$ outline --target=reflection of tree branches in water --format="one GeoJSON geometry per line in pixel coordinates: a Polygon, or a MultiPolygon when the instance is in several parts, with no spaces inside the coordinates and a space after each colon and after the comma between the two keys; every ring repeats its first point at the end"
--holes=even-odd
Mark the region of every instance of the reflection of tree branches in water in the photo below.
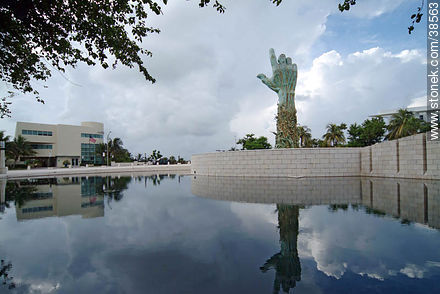
{"type": "Polygon", "coordinates": [[[37,189],[36,185],[30,185],[29,182],[19,182],[13,181],[15,182],[7,182],[6,187],[6,199],[5,203],[6,207],[9,207],[9,202],[15,201],[13,202],[19,207],[23,206],[26,202],[32,199],[33,199],[33,195],[37,190],[37,189]]]}
{"type": "MultiPolygon", "coordinates": [[[[383,217],[387,216],[387,213],[378,209],[369,207],[370,206],[354,204],[350,204],[352,210],[357,211],[361,210],[362,209],[365,213],[370,215],[374,215],[377,217],[383,217]]],[[[339,211],[339,210],[348,211],[349,205],[347,204],[332,204],[328,206],[328,208],[330,212],[335,213],[339,211]]],[[[399,222],[404,225],[409,225],[413,223],[411,220],[405,219],[406,218],[401,219],[400,216],[391,216],[394,218],[401,221],[399,222]]]]}
{"type": "Polygon", "coordinates": [[[279,293],[281,286],[285,293],[289,293],[289,289],[296,287],[296,282],[301,280],[301,264],[298,256],[297,241],[299,226],[299,206],[277,204],[279,230],[281,251],[270,258],[266,262],[260,269],[263,273],[268,271],[270,269],[274,269],[276,272],[273,293],[279,293]]]}
{"type": "MultiPolygon", "coordinates": [[[[106,177],[104,183],[105,187],[104,189],[104,193],[107,197],[107,203],[111,209],[110,203],[112,200],[119,201],[124,197],[123,191],[128,190],[128,184],[132,181],[132,177],[122,177],[118,178],[106,177]]],[[[160,184],[163,179],[168,177],[168,175],[162,174],[158,174],[160,175],[155,174],[150,176],[145,176],[145,187],[147,184],[147,180],[151,180],[154,186],[160,185],[160,184]]],[[[142,177],[137,177],[135,181],[141,181],[142,177]]],[[[172,179],[176,176],[171,174],[169,177],[172,179]]]]}
{"type": "Polygon", "coordinates": [[[103,191],[105,193],[103,194],[107,196],[107,203],[111,209],[110,203],[112,200],[119,201],[124,197],[123,190],[124,192],[127,188],[128,190],[128,184],[132,181],[132,177],[127,177],[113,178],[109,176],[107,177],[106,177],[104,182],[105,187],[103,191]]]}
{"type": "Polygon", "coordinates": [[[8,272],[12,269],[12,265],[10,262],[6,263],[2,258],[1,262],[0,267],[0,278],[2,281],[2,285],[7,287],[9,289],[13,289],[17,287],[13,281],[13,277],[10,277],[8,272]]]}
{"type": "MultiPolygon", "coordinates": [[[[150,180],[151,180],[154,186],[159,185],[160,185],[161,181],[162,181],[167,178],[171,179],[172,180],[176,178],[176,175],[174,174],[154,174],[156,175],[146,176],[145,175],[145,180],[149,179],[150,180]]],[[[178,179],[179,184],[181,176],[179,174],[178,179]]]]}
{"type": "Polygon", "coordinates": [[[151,179],[154,186],[159,185],[160,185],[160,183],[163,178],[163,177],[155,175],[153,175],[149,177],[151,179]]]}

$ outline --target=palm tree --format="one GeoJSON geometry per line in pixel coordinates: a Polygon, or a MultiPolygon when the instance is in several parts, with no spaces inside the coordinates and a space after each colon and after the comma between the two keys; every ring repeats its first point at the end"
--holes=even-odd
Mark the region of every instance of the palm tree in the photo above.
{"type": "Polygon", "coordinates": [[[5,135],[4,131],[0,131],[0,142],[3,141],[5,142],[6,151],[6,155],[8,158],[11,157],[9,152],[8,152],[10,141],[10,136],[5,136],[5,135]]]}
{"type": "Polygon", "coordinates": [[[421,121],[413,116],[411,112],[405,109],[399,109],[397,113],[393,114],[391,119],[387,127],[389,132],[386,137],[391,140],[411,135],[416,134],[421,127],[421,121]]]}
{"type": "Polygon", "coordinates": [[[10,136],[5,136],[4,131],[0,131],[0,141],[2,141],[9,142],[10,138],[10,136]]]}
{"type": "Polygon", "coordinates": [[[346,124],[342,124],[338,126],[338,125],[331,123],[327,125],[327,133],[323,135],[324,142],[329,146],[330,146],[334,147],[340,143],[344,143],[345,142],[345,138],[343,130],[346,129],[346,124]]]}
{"type": "Polygon", "coordinates": [[[18,137],[14,138],[14,140],[8,144],[7,151],[8,155],[13,159],[14,159],[14,164],[23,156],[32,156],[36,154],[36,153],[32,148],[32,146],[23,136],[19,135],[18,137]]]}
{"type": "Polygon", "coordinates": [[[153,150],[152,153],[148,159],[148,160],[153,162],[154,163],[162,157],[163,156],[159,153],[161,152],[157,150],[153,150]]]}
{"type": "Polygon", "coordinates": [[[299,125],[297,129],[298,129],[298,135],[300,142],[300,147],[312,147],[312,138],[311,129],[306,126],[301,126],[299,125]]]}
{"type": "Polygon", "coordinates": [[[108,142],[108,146],[109,156],[114,159],[115,159],[117,154],[121,152],[124,148],[123,147],[123,143],[121,139],[117,137],[108,142]]]}
{"type": "Polygon", "coordinates": [[[109,146],[109,150],[110,154],[114,155],[114,154],[123,149],[123,143],[121,139],[117,137],[112,140],[108,142],[109,146]]]}

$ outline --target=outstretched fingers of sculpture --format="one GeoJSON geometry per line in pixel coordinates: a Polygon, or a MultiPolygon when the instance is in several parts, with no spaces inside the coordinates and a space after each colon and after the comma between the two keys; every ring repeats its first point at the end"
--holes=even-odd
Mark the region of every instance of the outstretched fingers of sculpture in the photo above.
{"type": "Polygon", "coordinates": [[[265,74],[258,74],[257,77],[258,78],[263,81],[268,79],[265,74]]]}
{"type": "Polygon", "coordinates": [[[270,55],[270,60],[272,68],[273,73],[275,74],[275,72],[278,68],[279,70],[279,63],[278,65],[277,59],[275,54],[274,49],[270,49],[269,51],[270,55]]]}

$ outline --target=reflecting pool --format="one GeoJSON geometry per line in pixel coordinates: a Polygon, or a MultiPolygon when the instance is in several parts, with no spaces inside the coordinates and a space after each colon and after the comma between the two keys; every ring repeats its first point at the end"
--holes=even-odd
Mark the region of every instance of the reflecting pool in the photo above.
{"type": "Polygon", "coordinates": [[[440,181],[426,181],[371,178],[248,178],[134,174],[126,176],[45,178],[14,181],[0,181],[0,238],[1,278],[0,293],[269,293],[440,293],[440,181]]]}

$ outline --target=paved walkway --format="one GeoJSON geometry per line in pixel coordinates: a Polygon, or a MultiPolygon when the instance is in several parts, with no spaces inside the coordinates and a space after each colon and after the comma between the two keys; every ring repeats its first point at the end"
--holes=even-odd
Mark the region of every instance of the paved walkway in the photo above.
{"type": "Polygon", "coordinates": [[[27,170],[12,170],[7,172],[7,174],[0,174],[0,178],[8,178],[6,179],[52,176],[72,175],[93,174],[119,173],[134,172],[160,172],[184,174],[190,174],[191,166],[190,164],[179,164],[175,165],[148,165],[126,166],[113,166],[109,167],[105,166],[97,167],[88,167],[66,168],[39,168],[27,170]]]}

